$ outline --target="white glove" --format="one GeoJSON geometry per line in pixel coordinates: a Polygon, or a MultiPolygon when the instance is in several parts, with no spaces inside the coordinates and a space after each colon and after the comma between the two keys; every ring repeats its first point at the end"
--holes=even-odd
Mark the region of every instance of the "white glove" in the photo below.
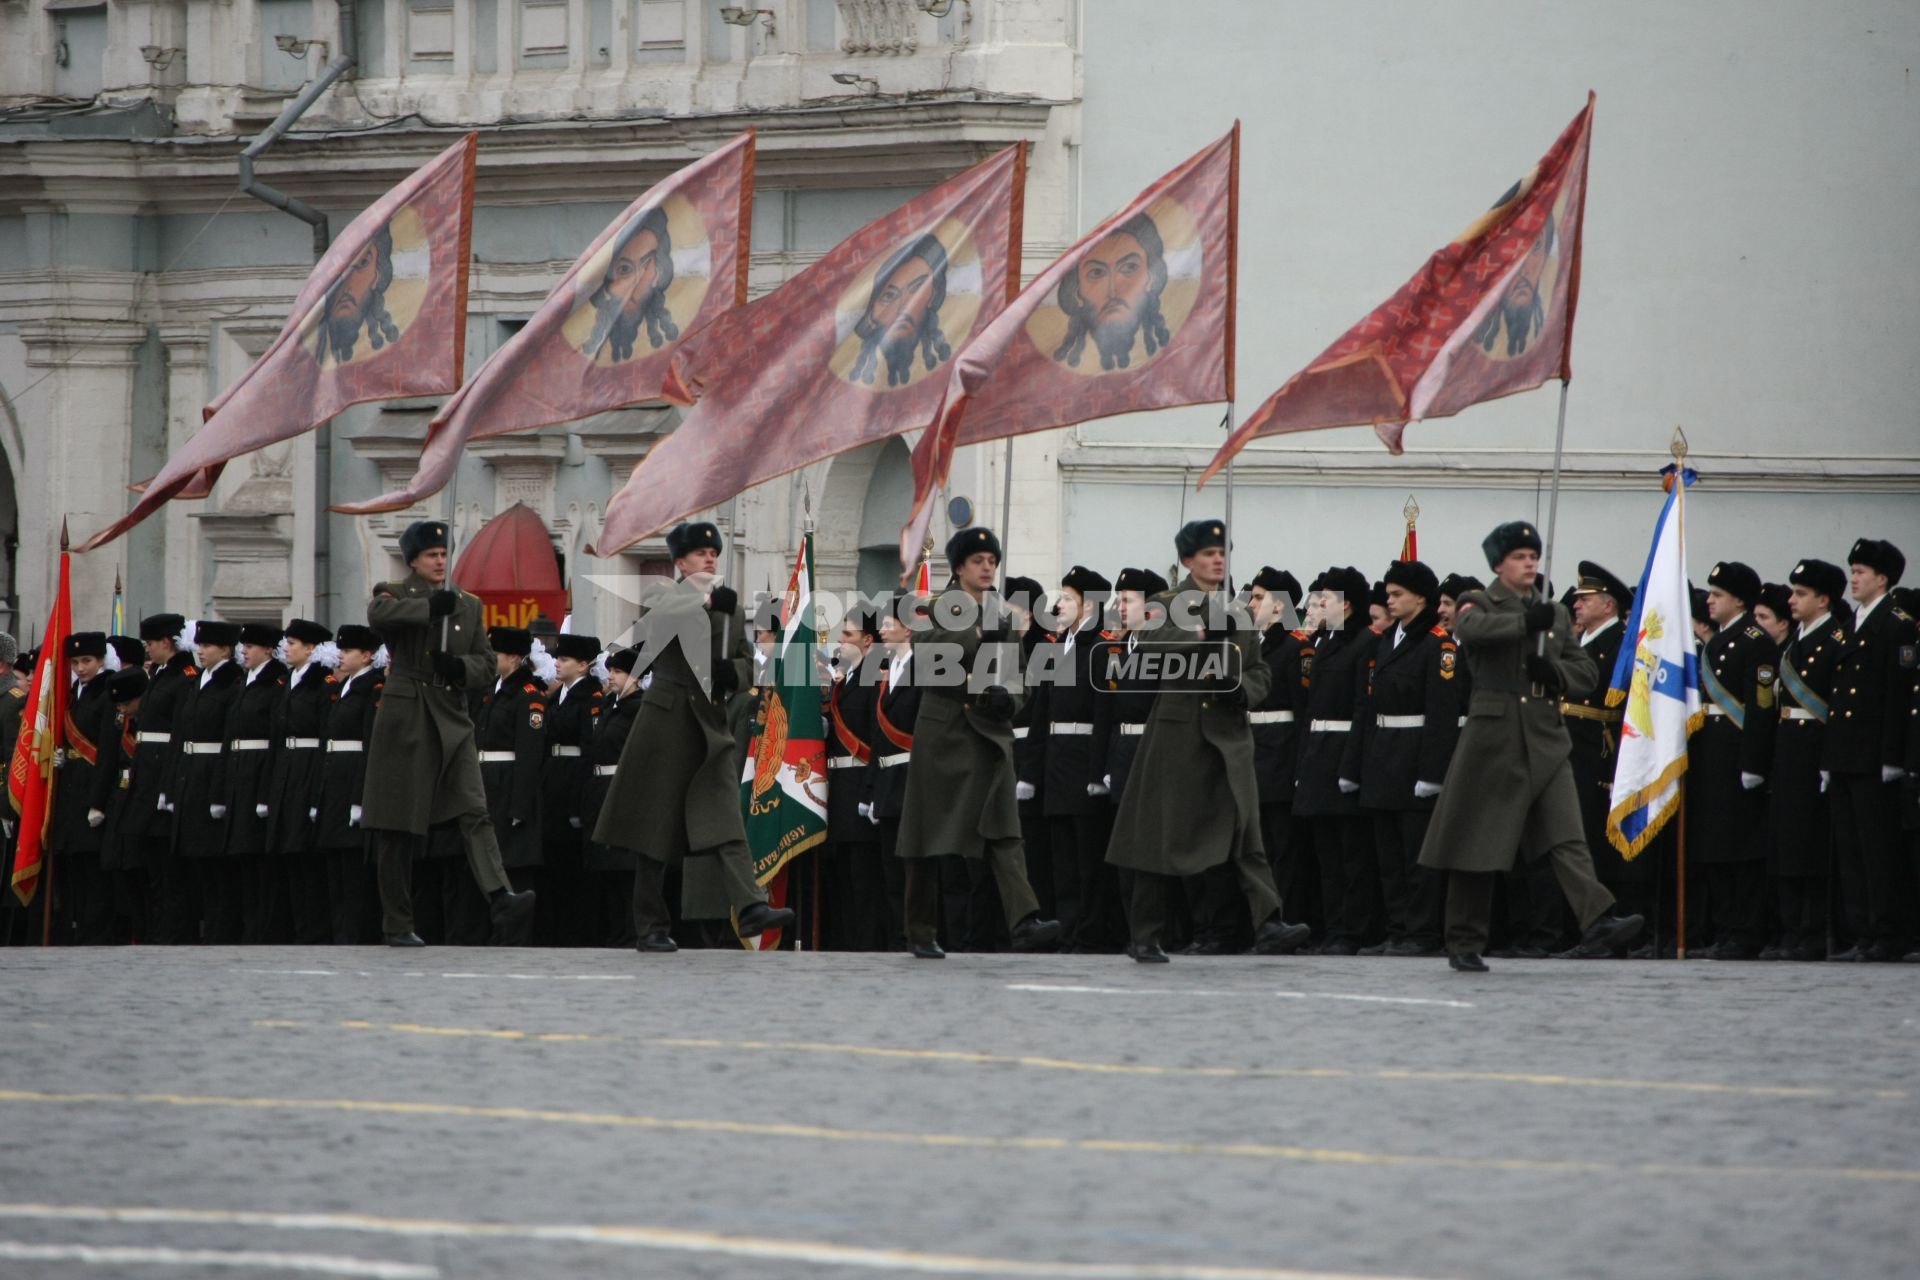
{"type": "Polygon", "coordinates": [[[349,825],[356,827],[360,825],[362,820],[362,806],[358,804],[354,804],[350,806],[349,825]]]}
{"type": "Polygon", "coordinates": [[[1102,797],[1110,794],[1110,787],[1101,782],[1087,783],[1087,794],[1091,797],[1102,797]]]}
{"type": "Polygon", "coordinates": [[[86,816],[87,825],[91,828],[97,828],[103,825],[106,816],[103,811],[96,809],[88,809],[86,816]]]}
{"type": "Polygon", "coordinates": [[[162,811],[169,811],[171,807],[168,802],[168,796],[164,793],[160,793],[158,797],[156,808],[162,811]]]}
{"type": "Polygon", "coordinates": [[[1102,784],[1108,793],[1111,794],[1112,784],[1112,779],[1110,773],[1102,777],[1102,784]]]}
{"type": "Polygon", "coordinates": [[[67,758],[67,752],[65,748],[56,748],[53,757],[53,768],[57,770],[63,768],[67,758]]]}
{"type": "Polygon", "coordinates": [[[1034,786],[1030,783],[1025,781],[1016,781],[1016,799],[1020,801],[1030,800],[1034,798],[1036,793],[1034,786]]]}
{"type": "Polygon", "coordinates": [[[871,802],[859,802],[857,805],[857,811],[858,815],[864,818],[871,818],[873,806],[871,802]]]}
{"type": "Polygon", "coordinates": [[[1742,771],[1740,777],[1743,790],[1751,791],[1760,788],[1765,782],[1764,776],[1748,772],[1742,771]]]}
{"type": "Polygon", "coordinates": [[[255,810],[256,818],[263,819],[268,818],[269,808],[268,804],[263,803],[255,805],[255,810]]]}
{"type": "Polygon", "coordinates": [[[1443,784],[1421,781],[1416,781],[1414,788],[1414,794],[1417,799],[1428,799],[1433,798],[1441,794],[1443,784]]]}
{"type": "Polygon", "coordinates": [[[582,819],[578,816],[573,816],[569,818],[569,824],[571,828],[578,829],[582,828],[582,819]]]}
{"type": "Polygon", "coordinates": [[[1903,767],[1888,765],[1883,765],[1881,771],[1882,783],[1891,783],[1899,781],[1907,776],[1907,772],[1903,767]]]}
{"type": "Polygon", "coordinates": [[[209,814],[212,819],[217,820],[224,820],[228,811],[227,806],[219,804],[213,804],[209,806],[209,814]]]}
{"type": "Polygon", "coordinates": [[[524,819],[518,818],[511,819],[510,827],[516,829],[524,825],[524,819]]]}
{"type": "Polygon", "coordinates": [[[1342,794],[1350,794],[1357,793],[1360,788],[1358,783],[1341,777],[1338,781],[1338,788],[1342,794]]]}
{"type": "Polygon", "coordinates": [[[1831,776],[1829,771],[1821,770],[1819,774],[1820,781],[1820,785],[1819,789],[1822,794],[1826,793],[1829,787],[1831,776]]]}
{"type": "Polygon", "coordinates": [[[309,812],[308,819],[311,823],[317,821],[318,811],[317,807],[310,807],[309,812]]]}

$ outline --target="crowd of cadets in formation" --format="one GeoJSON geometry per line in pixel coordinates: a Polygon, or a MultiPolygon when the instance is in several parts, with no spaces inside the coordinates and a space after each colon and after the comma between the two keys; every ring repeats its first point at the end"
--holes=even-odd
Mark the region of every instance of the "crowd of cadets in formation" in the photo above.
{"type": "MultiPolygon", "coordinates": [[[[77,633],[67,643],[73,689],[50,832],[56,943],[377,943],[380,907],[359,814],[368,736],[382,689],[381,638],[365,626],[230,624],[162,614],[142,619],[138,637],[77,633]]],[[[1890,543],[1862,538],[1842,566],[1807,558],[1774,585],[1740,562],[1718,563],[1693,601],[1707,715],[1690,742],[1685,896],[1689,953],[1723,959],[1916,961],[1916,776],[1920,771],[1915,599],[1898,585],[1905,559],[1890,543]]],[[[1293,574],[1263,567],[1247,592],[1271,691],[1249,708],[1265,851],[1290,919],[1307,923],[1320,955],[1439,955],[1447,879],[1416,861],[1469,706],[1469,668],[1452,635],[1454,604],[1481,582],[1397,561],[1375,585],[1355,568],[1331,568],[1303,588],[1293,574]]],[[[1019,811],[1030,881],[1065,950],[1118,953],[1127,941],[1125,886],[1104,856],[1155,694],[1139,670],[1112,661],[1140,643],[1148,599],[1169,587],[1156,572],[1126,568],[1115,581],[1076,566],[1050,596],[1031,578],[1005,578],[1026,667],[1046,661],[1058,678],[1034,685],[1015,721],[1019,811]]],[[[500,679],[469,694],[490,812],[514,888],[538,890],[535,943],[631,947],[634,853],[590,839],[641,695],[633,649],[606,654],[596,637],[493,628],[500,679]]],[[[895,855],[921,691],[913,675],[913,630],[885,605],[851,613],[829,644],[827,843],[794,867],[803,891],[799,945],[859,951],[903,948],[903,860],[895,855]]],[[[1605,830],[1624,709],[1606,698],[1633,592],[1604,567],[1585,561],[1565,600],[1602,680],[1562,705],[1588,843],[1599,878],[1627,909],[1659,923],[1632,955],[1674,953],[1677,822],[1629,860],[1605,830]]],[[[1567,951],[1578,933],[1545,859],[1520,858],[1502,879],[1493,954],[1538,958],[1567,951]]],[[[489,915],[451,829],[432,833],[414,871],[421,932],[430,942],[485,943],[489,915]]],[[[1231,860],[1179,883],[1165,937],[1189,955],[1246,951],[1252,932],[1231,860]]],[[[980,861],[954,856],[940,867],[939,940],[950,950],[993,951],[1008,943],[994,878],[980,861]]],[[[11,757],[31,666],[0,636],[0,747],[11,757]]],[[[6,940],[37,941],[41,909],[7,894],[6,940]]],[[[743,754],[763,685],[733,695],[728,710],[743,754]]],[[[727,942],[725,922],[679,921],[674,934],[684,946],[727,942]]],[[[763,679],[774,633],[758,632],[763,679]]]]}

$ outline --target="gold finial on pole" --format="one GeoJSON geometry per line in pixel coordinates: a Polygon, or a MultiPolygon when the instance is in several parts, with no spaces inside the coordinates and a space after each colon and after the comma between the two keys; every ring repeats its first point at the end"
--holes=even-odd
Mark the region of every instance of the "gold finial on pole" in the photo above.
{"type": "Polygon", "coordinates": [[[1403,508],[1403,516],[1410,527],[1415,524],[1420,513],[1420,508],[1414,496],[1410,493],[1403,508]]]}
{"type": "Polygon", "coordinates": [[[1670,446],[1670,452],[1676,463],[1683,466],[1689,451],[1689,444],[1683,428],[1676,424],[1670,446]]]}

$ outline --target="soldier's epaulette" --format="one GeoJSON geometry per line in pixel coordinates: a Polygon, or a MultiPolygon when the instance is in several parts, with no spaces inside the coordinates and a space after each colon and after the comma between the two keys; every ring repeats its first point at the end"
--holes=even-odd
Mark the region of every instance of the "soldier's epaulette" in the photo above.
{"type": "Polygon", "coordinates": [[[199,673],[190,662],[182,670],[182,676],[197,676],[199,673]]]}
{"type": "Polygon", "coordinates": [[[538,693],[541,691],[539,685],[532,683],[526,683],[523,687],[524,692],[538,693]]]}
{"type": "Polygon", "coordinates": [[[1312,638],[1313,632],[1306,629],[1296,629],[1289,633],[1294,639],[1304,642],[1312,638]]]}
{"type": "Polygon", "coordinates": [[[1903,608],[1897,605],[1890,605],[1892,614],[1895,618],[1903,622],[1910,622],[1914,619],[1903,608]]]}
{"type": "Polygon", "coordinates": [[[285,687],[287,681],[285,677],[279,677],[275,682],[277,686],[285,687]]]}
{"type": "Polygon", "coordinates": [[[1844,642],[1847,638],[1847,634],[1844,627],[1836,627],[1832,633],[1832,638],[1836,641],[1844,642]]]}
{"type": "Polygon", "coordinates": [[[9,691],[12,696],[18,699],[24,699],[27,695],[25,690],[18,686],[14,686],[9,691]]]}
{"type": "Polygon", "coordinates": [[[1099,633],[1101,638],[1111,641],[1118,641],[1125,638],[1125,632],[1120,630],[1103,630],[1099,633]]]}
{"type": "Polygon", "coordinates": [[[330,673],[324,677],[324,683],[331,685],[339,683],[337,675],[330,673]]]}
{"type": "Polygon", "coordinates": [[[1436,623],[1430,630],[1430,634],[1441,638],[1444,640],[1451,640],[1451,633],[1442,625],[1436,623]]]}
{"type": "Polygon", "coordinates": [[[383,595],[398,598],[393,584],[384,582],[374,584],[372,594],[376,596],[383,595]]]}
{"type": "Polygon", "coordinates": [[[1765,639],[1765,632],[1757,626],[1753,625],[1749,625],[1745,630],[1747,637],[1751,639],[1765,639]]]}
{"type": "Polygon", "coordinates": [[[1061,641],[1064,633],[1054,632],[1047,632],[1045,638],[1046,642],[1057,643],[1061,641]]]}

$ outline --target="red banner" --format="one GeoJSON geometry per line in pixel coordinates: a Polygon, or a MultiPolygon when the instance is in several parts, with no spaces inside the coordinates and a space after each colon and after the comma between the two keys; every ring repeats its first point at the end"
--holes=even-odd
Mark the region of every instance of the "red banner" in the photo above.
{"type": "Polygon", "coordinates": [[[31,902],[40,879],[58,775],[54,765],[56,751],[63,745],[68,706],[67,639],[72,629],[69,561],[64,527],[56,593],[27,694],[27,699],[7,777],[8,796],[20,822],[11,878],[13,891],[22,904],[31,902]]]}
{"type": "Polygon", "coordinates": [[[605,228],[557,284],[525,327],[494,352],[469,383],[445,404],[430,425],[418,470],[403,488],[365,501],[335,505],[335,511],[358,514],[402,509],[445,487],[468,441],[566,422],[660,397],[676,351],[688,337],[746,301],[756,136],[750,130],[652,188],[605,228]]]}
{"type": "Polygon", "coordinates": [[[1024,289],[1016,300],[960,354],[948,376],[940,419],[914,450],[915,514],[902,534],[901,564],[910,567],[918,557],[936,490],[946,482],[955,449],[961,446],[1135,411],[1225,400],[1232,398],[1236,203],[1239,127],[1172,170],[1081,240],[1024,289]]]}
{"type": "Polygon", "coordinates": [[[319,427],[352,403],[452,392],[462,376],[476,139],[471,133],[364,210],[334,241],[299,293],[287,323],[265,355],[204,410],[204,425],[148,483],[130,513],[83,543],[82,552],[117,538],[173,497],[206,497],[228,459],[319,427]]]}
{"type": "Polygon", "coordinates": [[[1414,277],[1259,407],[1220,449],[1200,483],[1218,472],[1247,442],[1264,436],[1369,423],[1393,454],[1402,453],[1401,436],[1410,421],[1449,416],[1477,403],[1536,388],[1550,378],[1569,378],[1571,336],[1578,293],[1587,166],[1594,98],[1588,102],[1538,164],[1452,242],[1435,253],[1414,277]]]}
{"type": "Polygon", "coordinates": [[[1005,306],[1018,284],[1026,146],[1010,147],[861,229],[779,288],[688,340],[676,357],[668,397],[698,402],[682,424],[647,455],[612,501],[592,555],[608,556],[694,512],[713,506],[756,484],[880,439],[929,426],[944,390],[943,370],[1005,306]]]}

